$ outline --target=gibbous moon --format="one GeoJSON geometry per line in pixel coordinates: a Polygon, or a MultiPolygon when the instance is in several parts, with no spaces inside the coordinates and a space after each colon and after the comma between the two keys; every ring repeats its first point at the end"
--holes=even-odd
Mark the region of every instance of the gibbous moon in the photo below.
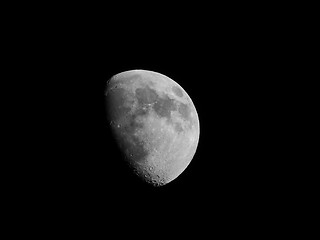
{"type": "Polygon", "coordinates": [[[132,70],[117,74],[110,79],[107,84],[105,93],[107,110],[107,116],[114,138],[125,157],[126,161],[136,174],[145,181],[155,186],[162,186],[176,179],[187,167],[190,163],[196,151],[199,139],[199,121],[196,109],[191,99],[181,86],[168,77],[157,72],[142,70],[132,70]]]}

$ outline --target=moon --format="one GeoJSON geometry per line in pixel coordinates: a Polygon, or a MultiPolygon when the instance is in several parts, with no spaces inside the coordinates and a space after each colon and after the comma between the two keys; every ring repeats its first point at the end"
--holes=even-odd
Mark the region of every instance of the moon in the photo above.
{"type": "Polygon", "coordinates": [[[200,131],[198,114],[194,105],[191,99],[184,89],[175,81],[164,75],[156,72],[144,70],[130,70],[115,75],[108,80],[105,93],[106,101],[108,126],[110,126],[115,140],[123,153],[126,161],[136,174],[143,180],[155,186],[162,186],[176,179],[187,167],[195,155],[198,144],[200,131]]]}

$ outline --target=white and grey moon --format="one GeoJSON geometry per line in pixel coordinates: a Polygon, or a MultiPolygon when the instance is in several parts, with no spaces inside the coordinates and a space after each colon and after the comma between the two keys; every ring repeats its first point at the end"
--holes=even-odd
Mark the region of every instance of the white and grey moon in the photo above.
{"type": "Polygon", "coordinates": [[[172,79],[162,74],[156,72],[144,70],[130,70],[118,74],[114,76],[109,80],[105,91],[107,111],[107,118],[113,134],[113,136],[124,155],[127,163],[131,166],[134,172],[143,180],[155,186],[162,186],[176,179],[187,167],[195,155],[199,139],[200,131],[198,115],[195,107],[191,99],[184,89],[172,79]]]}

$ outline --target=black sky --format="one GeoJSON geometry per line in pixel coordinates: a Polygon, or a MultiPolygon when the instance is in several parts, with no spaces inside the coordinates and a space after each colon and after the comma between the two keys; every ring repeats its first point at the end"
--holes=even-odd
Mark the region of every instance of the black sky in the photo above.
{"type": "Polygon", "coordinates": [[[278,131],[276,140],[274,125],[279,125],[279,107],[276,102],[281,92],[281,80],[283,76],[277,73],[282,66],[282,56],[272,38],[261,24],[241,24],[236,21],[220,20],[216,23],[175,25],[170,29],[153,26],[147,30],[139,27],[117,28],[110,24],[103,27],[83,24],[66,26],[56,35],[49,31],[41,43],[42,49],[39,58],[44,80],[50,83],[45,94],[48,101],[44,102],[43,111],[47,114],[43,118],[49,121],[44,123],[43,132],[50,140],[42,141],[39,148],[40,159],[36,161],[34,170],[40,177],[35,179],[34,191],[40,194],[38,190],[42,189],[42,198],[78,214],[81,207],[90,216],[104,217],[105,212],[114,210],[132,213],[131,217],[142,212],[154,211],[160,215],[168,210],[183,214],[192,214],[203,212],[225,216],[235,211],[242,215],[246,210],[254,212],[256,207],[264,211],[271,210],[276,195],[282,194],[284,183],[278,184],[284,165],[279,161],[284,156],[278,154],[284,133],[278,131]],[[146,185],[132,175],[121,159],[106,127],[104,96],[106,81],[115,74],[132,69],[143,69],[161,73],[171,78],[184,88],[191,98],[197,110],[200,122],[200,136],[198,148],[193,159],[188,167],[177,179],[162,187],[156,188],[146,185]]]}
{"type": "MultiPolygon", "coordinates": [[[[227,35],[217,34],[192,36],[186,32],[181,36],[173,39],[170,33],[161,37],[153,35],[141,37],[142,31],[119,37],[107,34],[98,34],[92,38],[86,37],[79,41],[74,40],[64,49],[66,54],[63,61],[67,75],[61,83],[61,87],[65,89],[66,101],[61,110],[65,115],[65,136],[61,135],[67,155],[65,160],[61,159],[66,165],[65,175],[78,192],[82,187],[91,194],[96,194],[101,199],[112,198],[116,201],[118,196],[137,198],[150,194],[163,196],[187,196],[191,198],[203,195],[208,199],[224,202],[227,195],[229,199],[244,196],[258,196],[266,185],[270,159],[269,149],[273,145],[270,141],[270,123],[274,119],[269,119],[267,105],[273,98],[267,93],[273,80],[270,76],[270,68],[272,64],[268,50],[258,40],[254,43],[239,38],[235,40],[233,34],[227,35]],[[162,188],[154,189],[142,184],[125,171],[105,128],[104,97],[104,88],[107,80],[115,74],[131,69],[143,69],[159,72],[170,77],[180,84],[192,98],[199,115],[201,132],[198,149],[189,167],[173,182],[162,188]]],[[[247,39],[254,35],[247,33],[247,39]]]]}

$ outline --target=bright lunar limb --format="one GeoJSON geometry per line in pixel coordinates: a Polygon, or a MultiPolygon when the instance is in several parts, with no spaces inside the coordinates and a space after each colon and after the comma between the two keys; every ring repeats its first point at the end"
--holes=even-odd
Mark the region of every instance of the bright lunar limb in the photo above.
{"type": "Polygon", "coordinates": [[[194,105],[191,99],[181,86],[168,77],[157,72],[142,70],[132,70],[117,74],[111,78],[108,82],[106,90],[107,116],[114,136],[127,161],[137,175],[147,182],[157,186],[161,186],[170,182],[179,176],[187,167],[195,154],[199,139],[200,132],[198,115],[194,105]]]}

